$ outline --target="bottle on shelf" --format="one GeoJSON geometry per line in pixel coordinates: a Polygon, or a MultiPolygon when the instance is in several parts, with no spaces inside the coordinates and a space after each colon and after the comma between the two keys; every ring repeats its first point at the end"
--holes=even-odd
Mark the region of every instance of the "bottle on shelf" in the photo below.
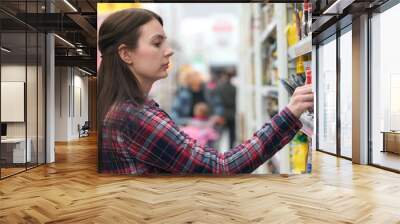
{"type": "Polygon", "coordinates": [[[288,47],[290,47],[294,45],[298,42],[298,32],[296,22],[296,14],[297,13],[293,12],[292,17],[292,21],[287,25],[286,29],[287,37],[287,41],[288,47]]]}
{"type": "Polygon", "coordinates": [[[296,27],[298,38],[298,40],[300,40],[302,36],[302,25],[301,25],[303,14],[302,16],[302,11],[298,9],[296,2],[295,4],[295,19],[296,27]]]}
{"type": "Polygon", "coordinates": [[[303,39],[307,37],[311,34],[312,16],[312,8],[311,10],[312,5],[310,1],[311,0],[304,0],[303,9],[302,28],[302,34],[301,39],[303,39]]]}
{"type": "Polygon", "coordinates": [[[306,174],[307,173],[311,173],[312,169],[312,138],[309,137],[308,140],[309,143],[308,144],[307,162],[306,174]]]}
{"type": "Polygon", "coordinates": [[[308,137],[304,134],[302,132],[298,132],[294,138],[291,144],[292,144],[291,151],[291,158],[290,162],[291,166],[291,173],[296,174],[302,174],[307,172],[309,148],[308,137]]]}
{"type": "MultiPolygon", "coordinates": [[[[305,84],[312,84],[312,76],[311,65],[311,61],[306,61],[305,63],[304,61],[305,73],[305,78],[306,76],[305,84]]],[[[308,111],[312,117],[313,114],[313,109],[311,109],[308,111]]]]}

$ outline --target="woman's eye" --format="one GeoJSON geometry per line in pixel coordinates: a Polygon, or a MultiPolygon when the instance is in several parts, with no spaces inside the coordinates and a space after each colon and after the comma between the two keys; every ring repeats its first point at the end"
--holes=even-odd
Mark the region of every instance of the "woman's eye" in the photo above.
{"type": "Polygon", "coordinates": [[[161,45],[161,43],[156,43],[154,44],[156,47],[160,47],[161,45]]]}

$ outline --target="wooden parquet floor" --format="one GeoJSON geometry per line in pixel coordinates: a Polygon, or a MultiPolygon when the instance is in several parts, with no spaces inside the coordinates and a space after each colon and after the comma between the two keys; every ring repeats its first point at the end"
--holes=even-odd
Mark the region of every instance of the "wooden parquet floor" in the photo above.
{"type": "Polygon", "coordinates": [[[200,176],[184,177],[169,176],[151,177],[115,176],[96,173],[96,141],[91,137],[66,144],[56,144],[56,163],[43,166],[4,180],[0,181],[0,223],[222,223],[383,223],[400,223],[400,175],[382,170],[373,167],[354,165],[349,161],[321,153],[315,153],[313,159],[314,170],[312,174],[286,177],[269,175],[243,175],[227,177],[200,176]]]}

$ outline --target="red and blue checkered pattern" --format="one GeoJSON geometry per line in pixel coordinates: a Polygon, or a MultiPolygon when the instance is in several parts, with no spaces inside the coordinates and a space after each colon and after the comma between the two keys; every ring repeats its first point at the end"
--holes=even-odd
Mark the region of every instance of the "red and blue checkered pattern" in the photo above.
{"type": "Polygon", "coordinates": [[[252,172],[270,158],[291,140],[302,126],[301,122],[295,117],[287,107],[271,119],[271,123],[264,124],[250,139],[226,152],[221,153],[212,148],[202,146],[182,131],[178,127],[166,112],[162,110],[154,100],[147,100],[143,107],[139,108],[132,102],[128,101],[116,103],[109,110],[103,122],[102,133],[102,158],[103,172],[109,173],[142,175],[159,173],[182,174],[204,173],[221,174],[226,175],[252,172]]]}

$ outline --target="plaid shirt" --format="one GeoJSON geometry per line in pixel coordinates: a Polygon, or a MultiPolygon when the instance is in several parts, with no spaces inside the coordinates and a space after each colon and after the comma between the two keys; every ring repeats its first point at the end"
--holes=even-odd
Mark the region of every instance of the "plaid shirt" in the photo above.
{"type": "Polygon", "coordinates": [[[139,174],[169,173],[176,174],[201,173],[226,174],[250,173],[270,158],[293,138],[302,125],[300,121],[292,114],[288,108],[284,108],[279,114],[272,118],[271,123],[265,124],[248,140],[226,152],[221,153],[212,148],[202,146],[182,131],[178,127],[165,111],[161,109],[155,101],[149,99],[140,110],[131,102],[127,101],[114,104],[108,112],[103,122],[102,135],[102,158],[103,172],[125,174],[139,174]]]}

